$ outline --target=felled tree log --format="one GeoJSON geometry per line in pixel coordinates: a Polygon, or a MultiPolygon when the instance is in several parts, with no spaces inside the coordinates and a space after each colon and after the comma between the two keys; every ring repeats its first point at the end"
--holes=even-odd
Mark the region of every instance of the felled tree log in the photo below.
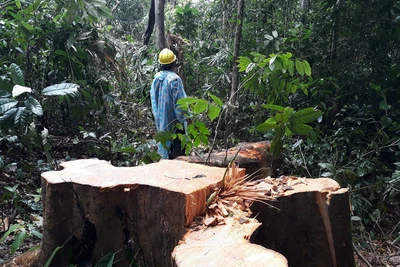
{"type": "Polygon", "coordinates": [[[266,177],[271,175],[278,166],[282,163],[282,159],[279,157],[273,158],[272,153],[269,152],[270,142],[266,141],[260,141],[262,142],[248,143],[242,143],[234,147],[227,150],[211,154],[209,161],[207,161],[208,157],[208,154],[197,156],[182,156],[177,159],[180,160],[192,163],[197,163],[206,164],[210,166],[225,167],[234,159],[238,166],[246,169],[246,174],[254,174],[258,177],[266,177]]]}
{"type": "Polygon", "coordinates": [[[245,267],[264,266],[279,267],[288,266],[286,258],[280,254],[272,250],[266,249],[259,245],[253,244],[249,241],[261,224],[252,219],[241,224],[239,221],[232,218],[228,218],[225,225],[221,225],[197,231],[190,231],[186,233],[179,245],[173,251],[173,257],[177,266],[181,267],[206,266],[212,267],[217,266],[227,266],[231,267],[238,266],[245,267]]]}
{"type": "Polygon", "coordinates": [[[355,266],[352,248],[350,216],[348,190],[342,189],[334,180],[322,178],[318,179],[300,179],[292,177],[285,177],[281,179],[266,179],[267,183],[263,183],[259,185],[272,193],[280,191],[277,195],[277,202],[271,203],[278,209],[267,209],[264,204],[256,203],[250,209],[262,225],[255,239],[255,243],[283,254],[288,260],[289,266],[298,267],[306,266],[311,267],[340,267],[355,266]]]}

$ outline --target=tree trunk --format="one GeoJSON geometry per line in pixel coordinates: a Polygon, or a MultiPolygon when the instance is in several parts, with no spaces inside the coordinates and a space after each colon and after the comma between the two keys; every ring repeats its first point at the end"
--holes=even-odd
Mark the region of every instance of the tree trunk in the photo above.
{"type": "Polygon", "coordinates": [[[333,21],[331,35],[331,51],[330,58],[331,62],[334,62],[336,60],[337,56],[337,49],[338,35],[341,11],[342,0],[337,0],[337,1],[334,5],[333,17],[333,21]]]}
{"type": "Polygon", "coordinates": [[[151,4],[148,17],[148,25],[145,33],[143,37],[144,41],[144,45],[148,45],[149,43],[150,38],[154,29],[155,21],[155,0],[151,0],[151,4]]]}
{"type": "Polygon", "coordinates": [[[156,40],[158,47],[160,51],[166,47],[165,35],[164,22],[164,11],[165,1],[163,0],[154,0],[155,2],[155,12],[156,32],[156,40]]]}
{"type": "Polygon", "coordinates": [[[238,91],[239,81],[238,63],[237,62],[239,56],[240,44],[242,32],[243,17],[244,5],[244,0],[238,0],[238,9],[237,20],[238,22],[236,26],[236,33],[234,45],[233,58],[232,77],[231,90],[230,99],[230,103],[234,105],[236,104],[238,91]]]}

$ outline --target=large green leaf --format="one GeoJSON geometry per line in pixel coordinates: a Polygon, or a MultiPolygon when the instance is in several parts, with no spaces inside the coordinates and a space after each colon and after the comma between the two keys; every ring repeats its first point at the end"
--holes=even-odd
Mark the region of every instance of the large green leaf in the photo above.
{"type": "Polygon", "coordinates": [[[71,83],[60,83],[62,84],[58,84],[47,87],[42,91],[42,95],[48,96],[52,96],[56,95],[60,96],[63,95],[76,94],[78,91],[79,85],[71,83]]]}
{"type": "Polygon", "coordinates": [[[312,127],[306,124],[291,124],[287,127],[294,133],[300,135],[304,135],[310,133],[313,129],[312,127]]]}
{"type": "Polygon", "coordinates": [[[10,109],[14,107],[18,104],[18,101],[15,100],[10,98],[0,98],[0,114],[2,114],[10,109]]]}
{"type": "Polygon", "coordinates": [[[220,107],[224,106],[223,105],[223,103],[221,99],[214,95],[210,94],[209,94],[210,96],[216,104],[220,107]]]}
{"type": "Polygon", "coordinates": [[[26,232],[24,231],[20,231],[16,236],[14,240],[11,245],[11,254],[15,253],[15,252],[20,246],[24,240],[26,236],[26,232]]]}
{"type": "Polygon", "coordinates": [[[283,111],[285,108],[282,106],[271,104],[266,104],[261,106],[265,107],[263,108],[279,111],[283,111]]]}
{"type": "Polygon", "coordinates": [[[114,262],[114,253],[109,253],[104,256],[96,263],[95,267],[112,267],[114,262]]]}
{"type": "Polygon", "coordinates": [[[17,114],[18,108],[12,108],[8,110],[0,117],[0,123],[5,121],[10,120],[15,117],[16,112],[17,114]]]}
{"type": "Polygon", "coordinates": [[[221,109],[221,108],[215,105],[210,105],[208,111],[208,115],[211,120],[213,120],[219,116],[221,109]]]}
{"type": "Polygon", "coordinates": [[[267,122],[260,124],[257,126],[256,127],[256,131],[261,132],[266,132],[272,129],[274,129],[278,127],[280,127],[275,123],[276,124],[272,123],[265,123],[267,122]]]}
{"type": "Polygon", "coordinates": [[[297,59],[296,58],[295,65],[296,69],[298,73],[302,76],[304,75],[304,67],[301,61],[297,59]]]}
{"type": "Polygon", "coordinates": [[[252,63],[251,59],[250,59],[246,57],[239,57],[238,62],[239,73],[240,72],[245,72],[249,64],[252,63]]]}
{"type": "Polygon", "coordinates": [[[13,63],[10,66],[10,77],[12,80],[14,84],[18,85],[25,86],[24,77],[23,73],[19,66],[17,64],[13,63]]]}
{"type": "Polygon", "coordinates": [[[208,107],[208,102],[205,100],[199,100],[194,106],[193,111],[194,113],[198,113],[199,114],[205,111],[208,107]]]}
{"type": "Polygon", "coordinates": [[[304,71],[306,75],[311,76],[311,68],[309,64],[305,59],[302,63],[303,63],[304,71]]]}
{"type": "Polygon", "coordinates": [[[24,102],[27,109],[28,110],[29,110],[33,113],[38,116],[42,116],[43,114],[43,110],[41,105],[36,99],[31,96],[30,95],[26,101],[24,102]]]}
{"type": "Polygon", "coordinates": [[[308,123],[314,121],[320,117],[323,113],[323,112],[318,110],[314,110],[314,108],[306,108],[299,111],[298,111],[291,116],[291,122],[295,123],[296,124],[308,123]]]}

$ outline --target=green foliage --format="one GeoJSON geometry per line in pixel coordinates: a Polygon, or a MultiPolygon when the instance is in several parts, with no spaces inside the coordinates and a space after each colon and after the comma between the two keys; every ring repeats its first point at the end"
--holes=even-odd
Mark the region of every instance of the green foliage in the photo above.
{"type": "Polygon", "coordinates": [[[260,124],[255,129],[260,132],[267,132],[273,129],[274,133],[274,136],[271,143],[271,151],[274,155],[278,155],[281,153],[283,146],[283,141],[284,137],[290,138],[293,134],[300,135],[306,135],[312,132],[313,128],[307,124],[316,120],[322,116],[323,112],[316,110],[312,108],[307,108],[300,110],[296,112],[293,108],[279,106],[277,105],[268,104],[263,106],[267,109],[270,109],[276,111],[275,115],[267,119],[264,123],[260,124]]]}
{"type": "Polygon", "coordinates": [[[261,97],[266,98],[268,103],[283,104],[288,102],[290,95],[297,93],[300,89],[306,96],[309,93],[308,88],[312,83],[311,74],[311,68],[309,64],[306,60],[292,59],[292,53],[286,53],[272,54],[268,57],[258,53],[252,52],[253,59],[241,56],[238,61],[239,71],[246,73],[243,83],[245,88],[255,93],[261,97]]]}
{"type": "Polygon", "coordinates": [[[172,32],[176,33],[185,38],[192,39],[197,36],[197,32],[199,15],[199,11],[195,8],[191,7],[191,3],[190,2],[182,6],[176,6],[175,11],[173,15],[173,23],[172,32]]]}

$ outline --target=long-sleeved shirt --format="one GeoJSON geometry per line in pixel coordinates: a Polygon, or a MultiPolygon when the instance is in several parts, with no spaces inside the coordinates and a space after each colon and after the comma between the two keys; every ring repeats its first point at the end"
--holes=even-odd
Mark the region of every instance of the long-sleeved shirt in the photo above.
{"type": "MultiPolygon", "coordinates": [[[[177,74],[172,71],[161,71],[156,73],[151,87],[150,93],[153,113],[155,120],[157,131],[168,131],[173,132],[173,125],[179,122],[183,124],[186,122],[187,116],[188,113],[177,107],[177,101],[182,98],[186,98],[186,94],[184,90],[181,78],[177,74]]],[[[166,145],[168,149],[164,148],[160,142],[158,145],[158,152],[162,158],[167,159],[169,158],[169,148],[172,142],[168,141],[166,145]]]]}

